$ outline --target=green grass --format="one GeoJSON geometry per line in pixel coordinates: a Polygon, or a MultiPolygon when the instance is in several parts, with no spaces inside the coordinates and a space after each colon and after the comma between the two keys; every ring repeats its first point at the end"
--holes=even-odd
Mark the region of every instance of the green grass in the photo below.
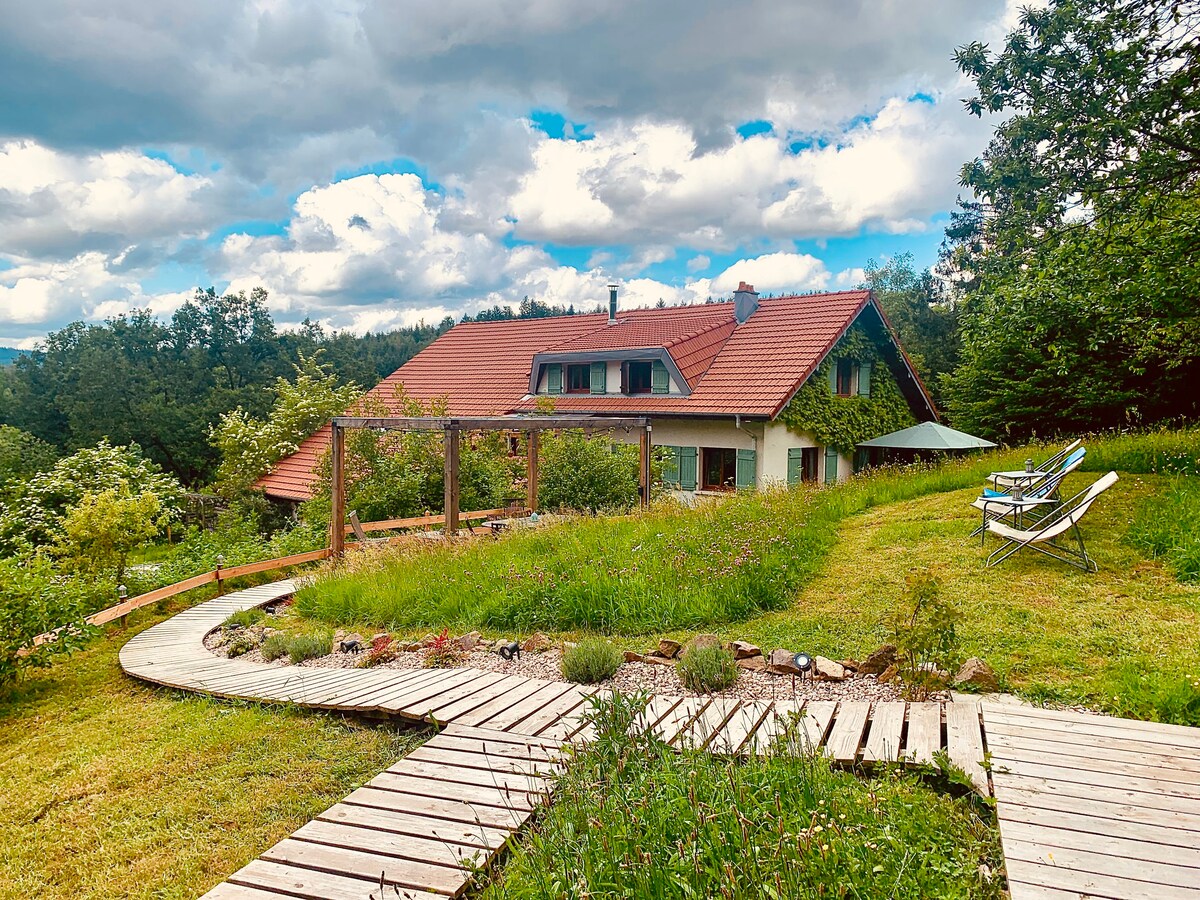
{"type": "Polygon", "coordinates": [[[222,624],[223,627],[249,627],[257,624],[263,620],[266,614],[261,608],[255,607],[249,609],[241,610],[234,613],[227,617],[222,624]]]}
{"type": "Polygon", "coordinates": [[[554,805],[519,839],[507,863],[484,893],[485,898],[650,897],[663,899],[707,897],[740,898],[1000,898],[998,879],[981,878],[980,865],[999,872],[1000,842],[976,800],[950,797],[897,770],[869,779],[831,770],[828,761],[811,755],[759,757],[741,761],[701,752],[678,753],[655,741],[627,737],[630,707],[622,711],[619,699],[616,712],[602,711],[597,741],[580,752],[559,784],[554,805]]]}
{"type": "Polygon", "coordinates": [[[811,488],[757,492],[688,509],[669,503],[633,516],[572,520],[560,525],[517,533],[498,542],[403,548],[350,572],[328,572],[298,594],[297,609],[308,616],[339,624],[369,623],[394,630],[449,626],[456,629],[592,631],[614,634],[640,634],[738,621],[788,605],[796,592],[815,576],[837,537],[837,527],[846,517],[876,506],[980,483],[995,465],[1015,465],[1019,453],[951,462],[936,468],[887,472],[830,490],[811,488]]]}
{"type": "Polygon", "coordinates": [[[133,632],[162,618],[138,613],[137,628],[111,634],[80,653],[30,677],[13,693],[0,698],[0,898],[173,900],[198,896],[416,746],[425,735],[288,709],[212,700],[151,688],[121,674],[115,654],[133,632]]]}
{"type": "Polygon", "coordinates": [[[1177,477],[1155,494],[1147,499],[1136,509],[1130,529],[1130,541],[1152,558],[1161,558],[1183,582],[1200,583],[1200,477],[1177,477]]]}

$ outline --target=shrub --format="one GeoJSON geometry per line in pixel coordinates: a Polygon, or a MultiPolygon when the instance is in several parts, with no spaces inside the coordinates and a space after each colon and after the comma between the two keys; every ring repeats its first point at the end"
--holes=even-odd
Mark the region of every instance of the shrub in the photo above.
{"type": "Polygon", "coordinates": [[[287,654],[292,664],[298,664],[310,659],[322,657],[328,655],[331,651],[332,636],[327,630],[309,633],[301,634],[291,636],[287,648],[287,654]]]}
{"type": "Polygon", "coordinates": [[[251,635],[244,633],[238,633],[230,640],[226,646],[226,655],[230,658],[236,658],[257,649],[260,645],[251,635]]]}
{"type": "Polygon", "coordinates": [[[81,646],[93,630],[83,622],[84,613],[102,603],[100,589],[93,585],[58,578],[49,561],[39,556],[23,559],[0,559],[0,687],[15,680],[25,668],[49,665],[54,655],[70,652],[81,646]],[[57,639],[34,647],[34,638],[57,628],[63,628],[57,639]]]}
{"type": "Polygon", "coordinates": [[[273,661],[289,654],[290,639],[288,634],[278,632],[269,636],[264,642],[261,648],[262,654],[265,659],[269,661],[273,661]]]}
{"type": "Polygon", "coordinates": [[[373,638],[370,647],[356,665],[362,668],[369,668],[395,660],[398,656],[399,650],[396,641],[389,635],[380,635],[373,638]]]}
{"type": "Polygon", "coordinates": [[[739,673],[733,653],[718,646],[695,646],[688,650],[680,659],[676,666],[676,671],[680,679],[687,688],[698,693],[712,693],[727,689],[735,684],[739,673]]]}
{"type": "Polygon", "coordinates": [[[561,662],[562,674],[569,681],[584,684],[592,684],[611,678],[623,662],[623,653],[607,640],[593,638],[584,640],[564,651],[561,662]]]}
{"type": "Polygon", "coordinates": [[[638,482],[639,448],[632,444],[614,444],[602,436],[588,437],[581,432],[569,431],[557,435],[548,433],[542,437],[538,497],[540,506],[545,509],[567,509],[593,512],[603,510],[628,509],[638,502],[638,482]]]}
{"type": "Polygon", "coordinates": [[[259,623],[264,618],[265,614],[261,608],[254,607],[233,613],[224,620],[221,627],[249,627],[259,623]]]}
{"type": "Polygon", "coordinates": [[[424,664],[426,668],[454,668],[461,664],[463,653],[462,649],[449,635],[448,628],[444,628],[425,651],[424,664]]]}
{"type": "Polygon", "coordinates": [[[954,604],[942,597],[940,581],[928,569],[910,572],[906,579],[907,587],[905,599],[893,618],[892,631],[901,663],[900,670],[906,693],[910,699],[923,700],[933,691],[946,686],[946,674],[958,666],[959,644],[956,625],[962,615],[954,604]]]}

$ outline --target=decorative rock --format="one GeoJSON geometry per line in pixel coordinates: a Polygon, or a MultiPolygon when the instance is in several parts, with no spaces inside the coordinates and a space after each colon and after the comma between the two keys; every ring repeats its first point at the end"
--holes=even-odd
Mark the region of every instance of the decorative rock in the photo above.
{"type": "Polygon", "coordinates": [[[843,681],[846,677],[846,670],[844,666],[839,663],[818,655],[813,658],[813,672],[816,677],[823,680],[838,681],[843,681]]]}
{"type": "Polygon", "coordinates": [[[457,638],[457,643],[460,648],[465,651],[473,650],[481,641],[481,634],[477,631],[473,631],[469,633],[457,638]]]}
{"type": "Polygon", "coordinates": [[[784,649],[777,649],[772,651],[767,659],[766,670],[772,674],[793,675],[802,674],[795,662],[794,655],[791,651],[784,649]]]}
{"type": "Polygon", "coordinates": [[[624,658],[625,662],[641,662],[645,660],[644,656],[633,651],[626,650],[624,653],[624,658]]]}
{"type": "Polygon", "coordinates": [[[852,673],[859,671],[859,662],[851,658],[839,660],[840,663],[847,672],[852,673]]]}
{"type": "Polygon", "coordinates": [[[642,662],[664,665],[674,665],[676,660],[670,659],[660,655],[651,655],[647,655],[642,658],[642,662]]]}
{"type": "Polygon", "coordinates": [[[738,640],[731,643],[731,648],[737,660],[742,660],[762,656],[762,652],[760,648],[750,643],[738,640]]]}
{"type": "Polygon", "coordinates": [[[550,640],[543,632],[536,632],[524,641],[520,648],[525,652],[539,653],[551,649],[552,643],[550,640]]]}
{"type": "Polygon", "coordinates": [[[736,660],[736,664],[739,669],[750,671],[764,671],[767,667],[767,663],[760,650],[758,656],[744,657],[736,660]]]}
{"type": "Polygon", "coordinates": [[[995,673],[987,663],[981,659],[973,657],[966,660],[960,668],[954,679],[954,684],[959,687],[968,687],[985,692],[996,692],[999,687],[995,673]]]}
{"type": "Polygon", "coordinates": [[[857,667],[860,674],[870,674],[879,675],[884,672],[887,668],[895,663],[897,650],[895,644],[885,643],[873,652],[857,667]]]}
{"type": "Polygon", "coordinates": [[[667,659],[674,659],[679,653],[682,648],[681,643],[668,639],[663,639],[659,641],[658,650],[658,655],[667,659]]]}
{"type": "Polygon", "coordinates": [[[706,647],[721,648],[721,640],[714,634],[702,634],[694,637],[687,642],[682,653],[686,653],[695,648],[706,647]]]}
{"type": "Polygon", "coordinates": [[[886,668],[878,677],[878,683],[885,683],[885,684],[897,679],[899,674],[899,670],[897,665],[893,663],[886,668]]]}
{"type": "Polygon", "coordinates": [[[404,652],[417,652],[425,648],[421,641],[414,641],[405,644],[403,648],[404,652]]]}

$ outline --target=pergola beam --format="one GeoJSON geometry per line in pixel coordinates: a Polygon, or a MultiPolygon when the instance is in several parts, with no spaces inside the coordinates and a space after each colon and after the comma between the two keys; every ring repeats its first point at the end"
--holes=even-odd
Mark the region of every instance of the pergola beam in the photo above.
{"type": "Polygon", "coordinates": [[[342,428],[408,431],[444,431],[448,429],[489,431],[504,430],[532,432],[550,430],[577,429],[591,430],[632,429],[649,427],[651,421],[646,417],[616,417],[577,415],[550,416],[453,417],[335,417],[332,424],[342,428]]]}

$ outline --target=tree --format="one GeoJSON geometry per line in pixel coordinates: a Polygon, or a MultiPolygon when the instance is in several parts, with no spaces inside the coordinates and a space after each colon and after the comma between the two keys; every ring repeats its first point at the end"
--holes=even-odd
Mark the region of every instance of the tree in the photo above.
{"type": "Polygon", "coordinates": [[[538,501],[541,508],[586,511],[628,510],[639,500],[639,450],[636,444],[615,444],[601,437],[590,437],[578,431],[565,431],[560,433],[546,432],[541,439],[538,490],[538,501]]]}
{"type": "Polygon", "coordinates": [[[216,474],[217,489],[226,496],[235,497],[245,492],[280,459],[295,452],[303,440],[333,417],[342,414],[363,392],[354,382],[339,384],[339,377],[319,361],[319,352],[310,357],[301,353],[292,382],[282,377],[275,382],[275,399],[270,413],[263,419],[254,418],[240,406],[221,416],[220,422],[210,432],[212,442],[220,453],[221,461],[216,474]]]}
{"type": "Polygon", "coordinates": [[[64,583],[48,559],[40,555],[24,559],[0,558],[0,687],[9,684],[26,668],[49,665],[55,655],[69,652],[81,646],[92,631],[83,621],[86,612],[101,605],[98,592],[76,582],[64,583]],[[59,628],[58,639],[37,645],[36,637],[59,628]]]}
{"type": "Polygon", "coordinates": [[[58,461],[50,470],[35,475],[19,498],[5,508],[0,516],[0,547],[11,549],[18,545],[39,546],[53,544],[61,531],[63,521],[71,508],[78,505],[86,495],[101,493],[110,490],[135,496],[145,493],[153,494],[161,504],[160,515],[172,518],[178,515],[183,492],[178,482],[145,457],[137,445],[115,446],[103,439],[94,448],[87,448],[58,461]]]}
{"type": "Polygon", "coordinates": [[[912,253],[903,253],[890,259],[882,266],[870,259],[865,268],[865,287],[870,289],[897,332],[900,341],[937,403],[941,403],[940,381],[957,363],[959,339],[956,307],[945,294],[942,284],[928,269],[918,273],[913,267],[912,253]]]}
{"type": "Polygon", "coordinates": [[[112,572],[116,584],[123,582],[129,553],[157,536],[170,517],[157,495],[150,491],[133,494],[128,487],[86,494],[66,512],[61,524],[61,532],[56,538],[55,547],[57,555],[72,569],[94,582],[102,581],[112,572]]]}
{"type": "Polygon", "coordinates": [[[965,102],[970,113],[1007,113],[983,156],[963,167],[962,182],[975,196],[961,205],[947,231],[941,269],[958,286],[963,363],[943,384],[949,409],[957,425],[990,436],[1019,438],[1038,433],[1145,423],[1200,414],[1200,399],[1188,387],[1200,379],[1200,333],[1195,316],[1200,270],[1194,262],[1200,245],[1200,110],[1194,85],[1200,77],[1200,14],[1195,5],[1163,0],[1053,0],[1046,9],[1026,10],[999,55],[976,43],[957,51],[958,66],[976,83],[977,95],[965,102]]]}
{"type": "Polygon", "coordinates": [[[36,437],[11,426],[1,425],[0,430],[0,499],[10,499],[20,491],[31,477],[53,466],[57,458],[53,447],[36,437]]]}

